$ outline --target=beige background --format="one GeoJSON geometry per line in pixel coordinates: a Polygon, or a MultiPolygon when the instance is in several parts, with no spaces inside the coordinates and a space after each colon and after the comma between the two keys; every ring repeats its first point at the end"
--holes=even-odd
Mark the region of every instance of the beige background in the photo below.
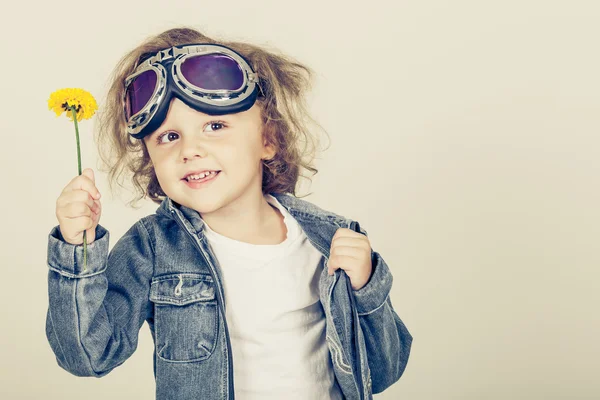
{"type": "MultiPolygon", "coordinates": [[[[102,379],[78,378],[59,368],[44,335],[47,300],[46,237],[55,224],[55,201],[64,186],[78,173],[73,125],[45,109],[49,93],[63,87],[83,87],[102,100],[109,73],[121,55],[149,35],[185,23],[216,35],[275,46],[313,67],[318,73],[310,107],[331,135],[332,144],[319,161],[308,199],[324,208],[357,219],[369,233],[373,247],[383,255],[395,275],[392,297],[396,310],[415,338],[409,364],[401,380],[376,399],[600,399],[598,284],[600,218],[599,159],[600,58],[598,48],[600,9],[598,1],[370,1],[353,6],[348,1],[171,1],[110,1],[96,2],[13,2],[0,15],[2,144],[0,154],[3,183],[2,253],[0,397],[4,399],[151,399],[155,396],[152,369],[153,344],[146,324],[142,329],[138,351],[124,364],[102,379]]],[[[149,200],[139,211],[126,208],[127,193],[111,198],[104,173],[96,181],[103,196],[102,224],[111,232],[111,246],[138,219],[156,210],[149,200]]],[[[91,137],[92,121],[81,123],[83,166],[96,169],[97,154],[91,137]]]]}

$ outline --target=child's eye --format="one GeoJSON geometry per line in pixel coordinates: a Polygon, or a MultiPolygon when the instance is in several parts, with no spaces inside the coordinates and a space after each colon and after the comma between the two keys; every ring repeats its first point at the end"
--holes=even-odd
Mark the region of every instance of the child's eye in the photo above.
{"type": "MultiPolygon", "coordinates": [[[[178,138],[179,134],[175,132],[166,132],[159,135],[156,140],[157,144],[169,143],[178,138]],[[162,141],[166,137],[168,141],[162,141]],[[176,136],[174,139],[172,135],[176,136]],[[168,139],[173,139],[171,140],[168,139]]],[[[222,129],[226,126],[223,121],[211,121],[206,124],[204,132],[208,133],[217,131],[222,129]],[[207,127],[210,130],[206,130],[207,127]]]]}
{"type": "MultiPolygon", "coordinates": [[[[162,134],[157,137],[157,144],[165,143],[161,140],[165,137],[170,138],[168,137],[173,137],[170,135],[177,135],[178,137],[178,134],[174,132],[167,132],[162,134]]],[[[170,142],[170,141],[171,140],[167,141],[170,142]]]]}
{"type": "Polygon", "coordinates": [[[206,126],[206,127],[212,129],[207,132],[213,132],[216,130],[220,130],[225,127],[225,125],[223,121],[210,121],[206,126]]]}

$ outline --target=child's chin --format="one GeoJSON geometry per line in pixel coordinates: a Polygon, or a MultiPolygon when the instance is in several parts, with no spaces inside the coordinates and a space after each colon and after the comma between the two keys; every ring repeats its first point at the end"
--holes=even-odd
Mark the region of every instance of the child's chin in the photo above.
{"type": "Polygon", "coordinates": [[[180,204],[184,205],[189,208],[193,209],[199,212],[200,214],[211,213],[217,210],[222,206],[219,201],[217,197],[207,194],[201,194],[195,195],[191,198],[182,199],[182,201],[180,204]]]}

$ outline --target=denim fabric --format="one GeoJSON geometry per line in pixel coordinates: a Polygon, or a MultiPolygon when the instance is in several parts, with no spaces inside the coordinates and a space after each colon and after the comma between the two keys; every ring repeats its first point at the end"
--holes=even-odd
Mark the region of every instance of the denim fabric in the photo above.
{"type": "MultiPolygon", "coordinates": [[[[145,320],[149,325],[155,345],[154,370],[157,400],[234,399],[233,367],[220,267],[204,234],[203,223],[198,212],[165,198],[155,213],[139,220],[120,238],[109,253],[109,232],[99,224],[96,229],[96,240],[87,247],[87,271],[83,272],[83,246],[64,242],[57,225],[49,233],[48,252],[48,274],[49,306],[46,323],[47,338],[60,366],[74,375],[102,377],[127,360],[137,347],[139,331],[145,320]]],[[[327,275],[327,262],[333,234],[341,227],[367,234],[357,223],[289,194],[272,194],[298,222],[310,241],[325,257],[324,268],[320,275],[319,292],[326,319],[326,339],[338,383],[346,399],[372,399],[372,394],[381,392],[399,379],[406,367],[413,338],[394,310],[389,295],[393,280],[389,268],[379,253],[372,251],[373,273],[369,282],[360,290],[354,291],[345,272],[339,268],[333,276],[327,275]]]]}

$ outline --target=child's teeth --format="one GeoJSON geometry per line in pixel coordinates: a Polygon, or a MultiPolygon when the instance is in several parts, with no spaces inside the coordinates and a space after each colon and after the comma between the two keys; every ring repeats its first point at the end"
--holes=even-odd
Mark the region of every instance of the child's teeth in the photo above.
{"type": "Polygon", "coordinates": [[[188,180],[199,180],[204,178],[212,174],[214,174],[214,170],[213,172],[201,173],[203,174],[195,175],[190,175],[188,178],[188,180]]]}

